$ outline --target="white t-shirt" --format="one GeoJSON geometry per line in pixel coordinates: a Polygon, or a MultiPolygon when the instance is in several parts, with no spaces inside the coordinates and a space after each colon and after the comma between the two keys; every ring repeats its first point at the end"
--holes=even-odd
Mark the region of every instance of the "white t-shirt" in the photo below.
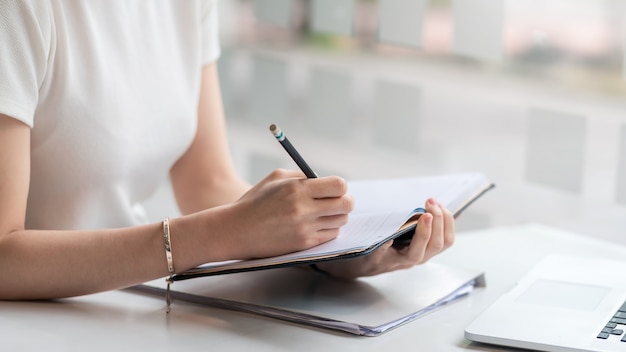
{"type": "Polygon", "coordinates": [[[196,129],[198,99],[202,66],[216,60],[219,55],[216,1],[206,0],[0,0],[0,112],[32,126],[30,186],[26,222],[27,229],[86,229],[128,226],[144,222],[137,204],[151,195],[166,178],[172,165],[190,145],[196,129]]]}

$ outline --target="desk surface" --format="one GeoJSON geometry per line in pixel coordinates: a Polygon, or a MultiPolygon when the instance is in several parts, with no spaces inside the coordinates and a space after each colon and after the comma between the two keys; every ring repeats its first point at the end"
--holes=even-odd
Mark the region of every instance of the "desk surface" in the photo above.
{"type": "Polygon", "coordinates": [[[177,302],[169,315],[165,314],[163,300],[124,291],[116,291],[51,302],[0,302],[0,351],[109,351],[113,350],[180,351],[205,350],[228,351],[312,351],[316,350],[367,351],[380,351],[386,348],[402,350],[444,351],[467,350],[507,350],[468,342],[463,338],[463,329],[485,308],[509,288],[541,258],[550,253],[561,253],[622,259],[626,256],[626,247],[539,225],[530,225],[477,231],[459,234],[455,245],[435,259],[439,262],[478,268],[485,271],[488,285],[464,299],[381,336],[372,338],[329,332],[245,314],[177,302]]]}

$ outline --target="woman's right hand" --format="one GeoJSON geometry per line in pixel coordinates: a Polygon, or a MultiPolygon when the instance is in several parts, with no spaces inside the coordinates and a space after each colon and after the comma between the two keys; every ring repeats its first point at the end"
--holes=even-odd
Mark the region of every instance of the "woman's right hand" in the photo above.
{"type": "Polygon", "coordinates": [[[347,193],[347,183],[340,177],[305,178],[302,172],[278,169],[274,171],[253,187],[238,200],[224,209],[227,217],[223,223],[227,230],[222,233],[228,238],[221,239],[226,248],[230,248],[230,259],[244,259],[265,257],[279,255],[309,248],[330,240],[338,236],[340,227],[347,223],[349,213],[353,208],[353,200],[347,193]]]}

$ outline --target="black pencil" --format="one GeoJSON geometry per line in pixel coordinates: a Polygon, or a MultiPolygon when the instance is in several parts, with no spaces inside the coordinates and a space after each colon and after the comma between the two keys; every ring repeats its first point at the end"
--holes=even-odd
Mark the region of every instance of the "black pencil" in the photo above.
{"type": "Polygon", "coordinates": [[[304,173],[308,178],[318,178],[317,174],[312,170],[295,148],[293,146],[278,126],[272,123],[269,128],[272,133],[279,142],[298,166],[304,173]]]}

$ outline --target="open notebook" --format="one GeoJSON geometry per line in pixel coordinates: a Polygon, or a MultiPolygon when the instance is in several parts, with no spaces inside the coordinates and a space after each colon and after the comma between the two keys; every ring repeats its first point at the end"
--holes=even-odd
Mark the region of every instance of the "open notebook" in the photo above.
{"type": "MultiPolygon", "coordinates": [[[[453,268],[433,261],[413,268],[350,281],[334,279],[296,267],[204,277],[175,283],[172,287],[172,296],[175,302],[186,302],[247,313],[309,326],[364,336],[376,336],[403,325],[469,294],[476,288],[484,286],[483,272],[466,268],[453,268]]],[[[161,279],[131,288],[130,290],[165,298],[165,282],[161,279]]]]}
{"type": "Polygon", "coordinates": [[[330,241],[306,250],[274,257],[251,260],[208,263],[173,276],[173,282],[197,277],[315,263],[320,261],[343,259],[361,255],[367,255],[389,240],[404,242],[410,239],[415,230],[417,218],[424,211],[423,206],[428,198],[433,197],[448,208],[456,217],[469,205],[494,186],[482,173],[468,173],[412,178],[363,181],[353,181],[348,183],[348,191],[354,199],[355,207],[347,224],[343,226],[338,237],[330,241]]]}

